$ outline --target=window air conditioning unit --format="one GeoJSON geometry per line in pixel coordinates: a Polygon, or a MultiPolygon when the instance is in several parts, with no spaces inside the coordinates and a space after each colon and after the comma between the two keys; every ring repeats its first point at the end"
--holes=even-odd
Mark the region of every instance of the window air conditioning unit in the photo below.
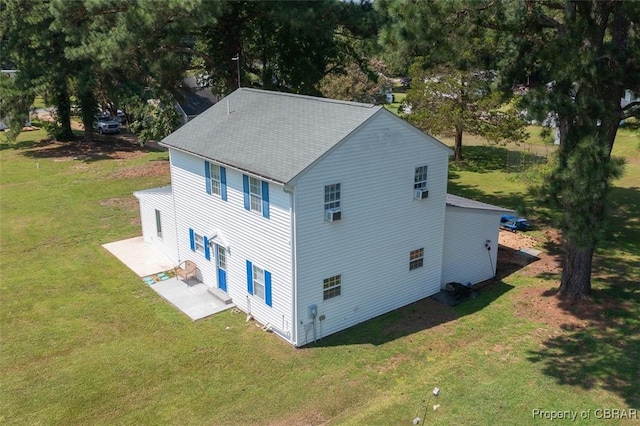
{"type": "Polygon", "coordinates": [[[415,190],[415,198],[418,199],[424,199],[428,198],[429,191],[427,189],[423,188],[420,188],[415,190]]]}
{"type": "Polygon", "coordinates": [[[332,208],[334,209],[330,209],[326,210],[325,215],[325,219],[330,222],[336,221],[341,219],[341,210],[338,208],[332,208]]]}

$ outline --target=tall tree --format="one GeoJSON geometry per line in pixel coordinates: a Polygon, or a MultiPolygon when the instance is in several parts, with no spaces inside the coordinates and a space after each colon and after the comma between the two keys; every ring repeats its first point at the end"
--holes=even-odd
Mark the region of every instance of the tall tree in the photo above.
{"type": "Polygon", "coordinates": [[[232,1],[221,3],[221,10],[216,18],[202,25],[198,33],[194,33],[196,41],[193,51],[199,71],[219,93],[227,93],[239,85],[309,94],[318,94],[317,83],[328,73],[336,71],[355,58],[362,60],[350,46],[350,37],[375,34],[375,19],[370,19],[374,12],[369,2],[341,2],[333,0],[315,1],[274,1],[270,2],[232,1]],[[238,62],[232,61],[238,56],[238,62]]]}
{"type": "MultiPolygon", "coordinates": [[[[581,297],[591,292],[591,270],[593,254],[604,232],[610,182],[621,173],[621,162],[610,157],[620,121],[630,117],[640,117],[640,103],[636,102],[622,107],[620,102],[625,90],[640,92],[640,3],[632,1],[577,1],[565,0],[497,2],[491,1],[463,0],[438,3],[440,26],[405,25],[408,40],[437,40],[442,28],[453,27],[465,31],[475,27],[489,29],[494,48],[495,66],[502,76],[504,89],[510,91],[514,83],[527,82],[531,85],[527,98],[530,111],[545,117],[551,112],[557,115],[561,141],[556,169],[540,191],[558,211],[558,224],[564,237],[565,259],[559,292],[560,296],[581,297]]],[[[418,6],[407,1],[406,7],[418,6]]]]}
{"type": "Polygon", "coordinates": [[[69,140],[73,138],[71,126],[69,79],[75,71],[74,65],[66,59],[64,52],[67,45],[64,34],[53,27],[54,20],[51,1],[33,2],[26,0],[5,0],[0,10],[0,39],[4,40],[3,47],[3,52],[20,70],[16,77],[16,85],[23,88],[30,87],[45,94],[46,98],[55,105],[57,120],[60,126],[56,136],[61,140],[69,140]]]}
{"type": "Polygon", "coordinates": [[[336,70],[326,75],[318,84],[318,89],[325,97],[350,101],[373,103],[380,102],[385,102],[385,93],[390,93],[393,86],[391,78],[389,76],[389,72],[381,61],[376,59],[371,59],[366,66],[361,65],[354,61],[347,65],[343,65],[340,71],[336,70]]]}
{"type": "Polygon", "coordinates": [[[402,69],[412,77],[412,87],[407,96],[406,102],[411,109],[408,119],[424,130],[437,135],[454,137],[454,160],[462,160],[463,133],[467,133],[481,135],[495,141],[521,141],[525,136],[524,125],[515,108],[501,108],[509,97],[493,90],[495,62],[494,50],[496,41],[490,32],[475,22],[468,22],[464,25],[457,25],[458,16],[454,13],[465,4],[458,0],[443,2],[412,2],[384,0],[375,4],[387,17],[387,26],[380,34],[380,41],[385,47],[388,57],[396,61],[395,68],[402,69]]]}
{"type": "Polygon", "coordinates": [[[15,79],[4,74],[0,73],[0,119],[5,120],[4,124],[8,126],[9,130],[2,133],[9,143],[13,143],[20,133],[25,122],[29,116],[29,109],[34,99],[33,92],[27,88],[23,88],[16,85],[15,79]]]}
{"type": "Polygon", "coordinates": [[[530,107],[542,115],[552,111],[557,115],[560,134],[560,146],[556,168],[540,191],[558,212],[558,223],[564,237],[565,259],[559,292],[561,296],[580,297],[590,294],[593,254],[605,230],[610,182],[621,174],[622,160],[610,157],[621,119],[640,116],[640,102],[621,107],[621,100],[627,88],[640,93],[640,3],[629,1],[556,1],[522,2],[509,9],[488,4],[484,10],[471,3],[469,10],[475,21],[495,31],[504,41],[500,66],[506,76],[513,80],[527,76],[540,83],[529,92],[530,107]]]}
{"type": "Polygon", "coordinates": [[[525,122],[517,108],[510,106],[503,107],[502,98],[491,92],[495,73],[476,69],[462,70],[444,66],[424,70],[418,69],[409,73],[414,77],[406,98],[406,103],[411,109],[411,113],[406,117],[416,126],[434,135],[454,137],[454,161],[463,160],[463,134],[468,133],[482,136],[493,142],[507,141],[512,142],[521,142],[526,139],[525,122]]]}

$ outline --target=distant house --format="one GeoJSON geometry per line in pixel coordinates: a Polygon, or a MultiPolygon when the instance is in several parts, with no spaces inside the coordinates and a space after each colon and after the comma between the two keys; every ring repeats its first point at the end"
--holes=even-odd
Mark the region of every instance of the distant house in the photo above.
{"type": "Polygon", "coordinates": [[[185,124],[212,106],[220,100],[220,96],[214,95],[209,87],[203,86],[198,83],[195,77],[188,77],[183,80],[182,86],[179,91],[176,107],[181,117],[182,124],[185,124]]]}
{"type": "Polygon", "coordinates": [[[450,281],[474,284],[494,277],[500,217],[506,209],[447,194],[448,158],[453,152],[443,144],[380,106],[242,88],[228,96],[160,142],[170,154],[172,186],[135,192],[140,204],[144,241],[164,253],[177,264],[188,259],[197,264],[199,280],[232,298],[236,306],[294,346],[300,346],[439,292],[450,281]]]}

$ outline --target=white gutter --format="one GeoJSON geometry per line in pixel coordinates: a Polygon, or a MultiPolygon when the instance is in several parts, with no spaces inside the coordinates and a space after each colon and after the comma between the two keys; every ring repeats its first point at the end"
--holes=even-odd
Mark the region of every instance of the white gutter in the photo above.
{"type": "Polygon", "coordinates": [[[287,184],[285,182],[281,182],[274,179],[256,173],[249,170],[245,170],[221,161],[211,158],[205,157],[201,155],[192,152],[159,142],[159,145],[166,148],[171,149],[188,154],[201,159],[215,163],[234,170],[239,172],[243,174],[250,175],[264,181],[267,181],[281,186],[285,186],[287,184]]]}
{"type": "Polygon", "coordinates": [[[298,347],[297,340],[298,335],[297,330],[298,307],[297,304],[297,274],[296,243],[297,239],[296,232],[296,196],[295,187],[291,188],[285,187],[285,191],[290,192],[291,204],[290,210],[291,222],[291,256],[292,278],[292,331],[293,335],[291,340],[294,346],[298,347]]]}

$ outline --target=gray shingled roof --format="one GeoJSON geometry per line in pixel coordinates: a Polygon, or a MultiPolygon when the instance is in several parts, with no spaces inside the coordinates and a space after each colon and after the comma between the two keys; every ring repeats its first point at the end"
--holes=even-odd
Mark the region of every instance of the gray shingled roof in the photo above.
{"type": "Polygon", "coordinates": [[[240,88],[164,139],[162,145],[184,151],[282,183],[287,183],[380,110],[380,106],[260,90],[240,88]]]}
{"type": "Polygon", "coordinates": [[[477,201],[459,196],[451,194],[446,194],[446,205],[463,208],[486,210],[498,211],[503,212],[513,212],[513,210],[508,209],[477,201]]]}

